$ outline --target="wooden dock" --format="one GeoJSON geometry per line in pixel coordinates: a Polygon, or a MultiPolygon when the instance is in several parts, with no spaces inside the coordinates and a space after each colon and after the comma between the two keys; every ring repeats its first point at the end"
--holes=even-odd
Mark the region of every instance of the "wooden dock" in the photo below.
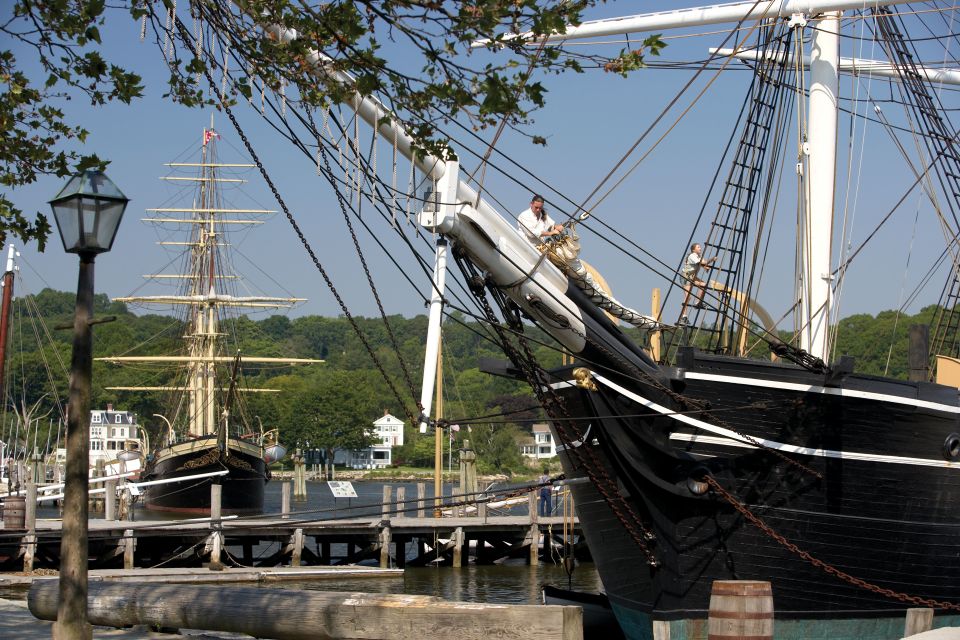
{"type": "MultiPolygon", "coordinates": [[[[385,568],[432,565],[459,567],[467,563],[494,564],[509,558],[521,558],[533,566],[542,560],[559,563],[571,554],[587,552],[575,518],[556,516],[538,518],[534,493],[529,496],[529,515],[490,515],[482,504],[471,510],[461,506],[447,511],[454,514],[473,513],[446,517],[426,517],[423,509],[408,508],[399,495],[399,503],[390,501],[386,491],[381,517],[339,518],[289,512],[286,500],[283,514],[244,518],[218,517],[187,521],[130,521],[99,518],[89,520],[90,569],[180,568],[199,567],[241,567],[245,568],[353,565],[364,561],[385,568]]],[[[30,519],[29,513],[23,530],[0,529],[0,571],[27,571],[59,567],[61,524],[60,520],[30,519]]]]}

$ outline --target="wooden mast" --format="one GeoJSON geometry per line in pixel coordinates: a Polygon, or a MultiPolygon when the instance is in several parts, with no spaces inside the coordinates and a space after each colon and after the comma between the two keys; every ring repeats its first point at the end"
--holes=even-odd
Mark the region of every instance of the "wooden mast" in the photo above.
{"type": "Polygon", "coordinates": [[[5,406],[5,370],[7,339],[9,331],[9,322],[11,302],[14,288],[14,261],[15,251],[12,243],[7,244],[8,253],[5,271],[3,277],[2,305],[0,305],[0,400],[5,406]]]}

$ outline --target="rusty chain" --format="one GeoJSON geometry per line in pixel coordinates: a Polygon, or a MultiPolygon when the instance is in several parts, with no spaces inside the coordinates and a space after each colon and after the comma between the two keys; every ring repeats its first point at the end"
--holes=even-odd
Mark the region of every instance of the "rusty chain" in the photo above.
{"type": "MultiPolygon", "coordinates": [[[[348,213],[343,197],[339,189],[334,189],[343,217],[351,236],[357,254],[360,260],[370,288],[375,300],[389,339],[397,355],[398,362],[405,381],[412,396],[416,397],[415,389],[412,378],[394,332],[385,312],[379,293],[375,284],[348,213]]],[[[318,140],[318,148],[323,159],[326,170],[326,175],[332,179],[333,173],[327,151],[319,141],[321,136],[309,111],[307,111],[307,119],[318,140]]]]}
{"type": "MultiPolygon", "coordinates": [[[[657,537],[640,519],[631,505],[626,501],[601,463],[596,458],[596,454],[590,446],[582,447],[571,446],[574,440],[567,434],[568,426],[580,440],[583,436],[575,425],[569,421],[569,415],[562,400],[546,382],[545,371],[536,364],[536,359],[530,351],[529,345],[517,330],[518,340],[524,348],[526,357],[520,354],[513,345],[481,289],[470,288],[482,307],[488,322],[497,334],[506,355],[522,372],[544,409],[553,421],[560,441],[580,462],[579,466],[584,470],[593,485],[643,553],[652,568],[660,565],[650,545],[657,537]],[[586,459],[585,454],[592,459],[586,459]]],[[[473,265],[457,259],[458,266],[467,271],[473,265]]],[[[476,275],[471,280],[475,281],[476,275]]]]}
{"type": "Polygon", "coordinates": [[[803,550],[767,525],[762,519],[720,485],[718,481],[710,474],[706,474],[703,479],[717,493],[752,524],[787,550],[828,574],[836,577],[852,585],[892,599],[922,607],[960,611],[960,604],[941,601],[907,594],[877,585],[856,577],[830,564],[815,557],[808,552],[803,550]]]}

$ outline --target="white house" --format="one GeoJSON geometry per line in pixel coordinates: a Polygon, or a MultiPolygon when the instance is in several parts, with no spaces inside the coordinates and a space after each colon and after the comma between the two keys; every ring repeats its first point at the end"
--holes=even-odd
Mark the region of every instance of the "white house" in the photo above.
{"type": "Polygon", "coordinates": [[[377,442],[366,449],[350,451],[338,451],[335,457],[335,462],[356,469],[372,469],[389,467],[392,463],[392,447],[404,445],[404,422],[386,411],[383,416],[372,423],[373,428],[369,433],[377,442]]]}
{"type": "Polygon", "coordinates": [[[533,439],[525,442],[521,445],[521,454],[527,457],[537,459],[542,459],[551,458],[556,456],[556,448],[552,433],[549,427],[546,423],[536,423],[532,425],[533,439]]]}

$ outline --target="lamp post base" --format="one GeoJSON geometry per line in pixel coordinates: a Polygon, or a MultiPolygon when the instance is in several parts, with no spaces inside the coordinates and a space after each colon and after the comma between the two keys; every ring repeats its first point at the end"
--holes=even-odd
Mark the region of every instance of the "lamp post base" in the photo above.
{"type": "Polygon", "coordinates": [[[93,636],[93,629],[92,625],[86,622],[75,621],[62,623],[59,620],[52,625],[52,636],[53,640],[92,640],[93,636]]]}

